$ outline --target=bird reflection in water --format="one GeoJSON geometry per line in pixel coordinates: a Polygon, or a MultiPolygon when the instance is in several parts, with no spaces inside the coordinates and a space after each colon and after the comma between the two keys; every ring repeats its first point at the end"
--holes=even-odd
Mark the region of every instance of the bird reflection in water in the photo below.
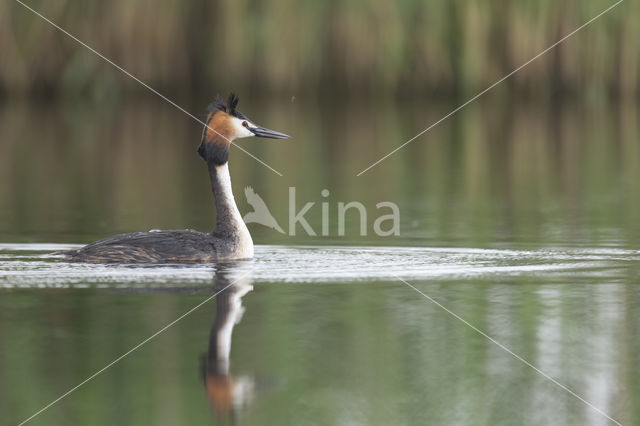
{"type": "Polygon", "coordinates": [[[250,261],[218,264],[216,270],[214,292],[220,292],[216,297],[216,313],[209,339],[208,353],[203,355],[202,366],[203,381],[210,404],[217,416],[224,420],[234,422],[239,411],[253,400],[255,384],[253,378],[248,376],[233,377],[230,372],[230,356],[233,327],[241,321],[245,309],[242,304],[242,297],[253,290],[251,272],[247,268],[251,267],[250,261]]]}

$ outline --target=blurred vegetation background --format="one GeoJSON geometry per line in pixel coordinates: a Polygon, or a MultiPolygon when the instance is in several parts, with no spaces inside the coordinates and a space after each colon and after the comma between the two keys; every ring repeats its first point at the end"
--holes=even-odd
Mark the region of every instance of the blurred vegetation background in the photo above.
{"type": "MultiPolygon", "coordinates": [[[[318,97],[337,93],[352,97],[379,97],[468,96],[488,86],[614,3],[608,0],[557,1],[545,0],[395,0],[333,0],[313,1],[279,0],[254,1],[164,0],[160,2],[145,0],[105,1],[31,0],[26,3],[155,88],[176,98],[232,89],[253,97],[278,95],[318,97]]],[[[99,100],[115,98],[144,89],[16,2],[0,2],[0,92],[3,97],[91,97],[99,100]]],[[[507,81],[511,94],[548,98],[564,94],[576,94],[598,99],[639,97],[640,31],[637,24],[640,13],[640,2],[627,1],[507,81]]]]}
{"type": "MultiPolygon", "coordinates": [[[[395,243],[486,244],[490,242],[565,243],[640,241],[639,221],[640,156],[638,111],[640,59],[639,2],[624,2],[418,140],[361,177],[356,174],[613,4],[615,0],[551,1],[407,0],[237,1],[120,0],[110,1],[29,0],[27,4],[202,119],[214,93],[239,92],[241,110],[261,124],[294,136],[289,142],[246,140],[238,143],[285,175],[280,177],[234,149],[232,171],[240,211],[250,211],[241,190],[250,185],[267,201],[278,220],[287,224],[288,186],[298,187],[298,201],[332,202],[358,200],[370,206],[389,199],[401,206],[403,238],[395,243]],[[318,198],[324,188],[332,192],[328,200],[318,198]]],[[[195,152],[203,128],[197,123],[13,0],[0,3],[0,91],[6,102],[0,102],[0,236],[6,241],[87,241],[119,232],[190,227],[205,231],[214,221],[206,168],[195,152]]],[[[268,229],[251,226],[257,243],[293,242],[268,229]]],[[[321,221],[319,206],[307,215],[314,227],[321,221]]],[[[355,218],[347,235],[359,241],[355,218]]],[[[308,243],[310,238],[299,233],[294,241],[308,243]]]]}

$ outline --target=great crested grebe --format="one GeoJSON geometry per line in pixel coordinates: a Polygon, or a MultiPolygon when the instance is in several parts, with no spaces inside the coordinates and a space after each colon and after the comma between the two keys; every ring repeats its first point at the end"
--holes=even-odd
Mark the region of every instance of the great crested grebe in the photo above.
{"type": "Polygon", "coordinates": [[[204,233],[191,230],[177,230],[142,232],[118,235],[94,242],[79,249],[64,253],[67,261],[93,263],[186,263],[213,262],[219,260],[253,258],[253,241],[236,205],[232,191],[228,163],[230,143],[233,139],[254,136],[277,139],[290,138],[286,134],[267,129],[255,124],[237,109],[238,97],[231,93],[226,103],[219,95],[209,107],[209,111],[198,152],[207,163],[217,214],[215,229],[212,233],[204,233]]]}

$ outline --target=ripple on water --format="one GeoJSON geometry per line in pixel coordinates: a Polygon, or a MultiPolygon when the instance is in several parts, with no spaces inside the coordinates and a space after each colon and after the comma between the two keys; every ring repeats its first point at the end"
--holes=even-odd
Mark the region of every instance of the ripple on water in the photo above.
{"type": "MultiPolygon", "coordinates": [[[[606,276],[609,281],[627,278],[628,263],[640,260],[640,251],[609,248],[580,249],[564,248],[532,250],[420,247],[355,247],[333,246],[279,246],[257,245],[251,273],[254,282],[293,282],[297,283],[378,281],[393,280],[399,277],[412,280],[510,279],[516,277],[529,276],[537,278],[580,278],[606,276]]],[[[8,288],[105,287],[127,288],[140,287],[185,287],[211,283],[215,265],[107,265],[75,264],[63,262],[52,252],[77,248],[77,245],[41,244],[0,244],[0,287],[8,288]]]]}

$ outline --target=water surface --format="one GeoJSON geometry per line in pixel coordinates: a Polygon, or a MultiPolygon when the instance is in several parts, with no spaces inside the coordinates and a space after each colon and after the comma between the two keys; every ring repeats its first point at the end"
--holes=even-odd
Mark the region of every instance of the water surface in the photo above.
{"type": "Polygon", "coordinates": [[[48,425],[156,424],[328,425],[345,424],[603,425],[613,423],[463,323],[456,315],[502,344],[625,425],[640,424],[640,266],[640,148],[636,108],[582,105],[531,106],[487,103],[482,99],[360,178],[355,174],[450,110],[450,104],[377,103],[352,105],[249,104],[242,110],[267,126],[293,135],[291,142],[243,141],[242,145],[285,174],[281,178],[235,149],[230,170],[241,212],[250,211],[242,189],[250,185],[265,201],[286,234],[254,224],[249,226],[257,244],[254,261],[223,265],[89,265],[65,263],[56,253],[119,232],[177,228],[212,229],[214,215],[205,166],[195,153],[201,129],[162,104],[126,106],[64,105],[49,106],[3,105],[0,114],[0,424],[17,424],[186,312],[186,317],[28,423],[48,425]],[[400,236],[384,237],[372,233],[376,202],[394,201],[401,210],[400,236]],[[306,202],[316,203],[306,217],[317,235],[308,235],[299,225],[294,236],[288,228],[289,187],[296,187],[298,209],[306,202]],[[344,236],[337,234],[337,203],[359,200],[368,210],[367,235],[361,235],[357,216],[348,216],[344,236]],[[321,236],[322,202],[329,203],[329,235],[321,236]]]}

